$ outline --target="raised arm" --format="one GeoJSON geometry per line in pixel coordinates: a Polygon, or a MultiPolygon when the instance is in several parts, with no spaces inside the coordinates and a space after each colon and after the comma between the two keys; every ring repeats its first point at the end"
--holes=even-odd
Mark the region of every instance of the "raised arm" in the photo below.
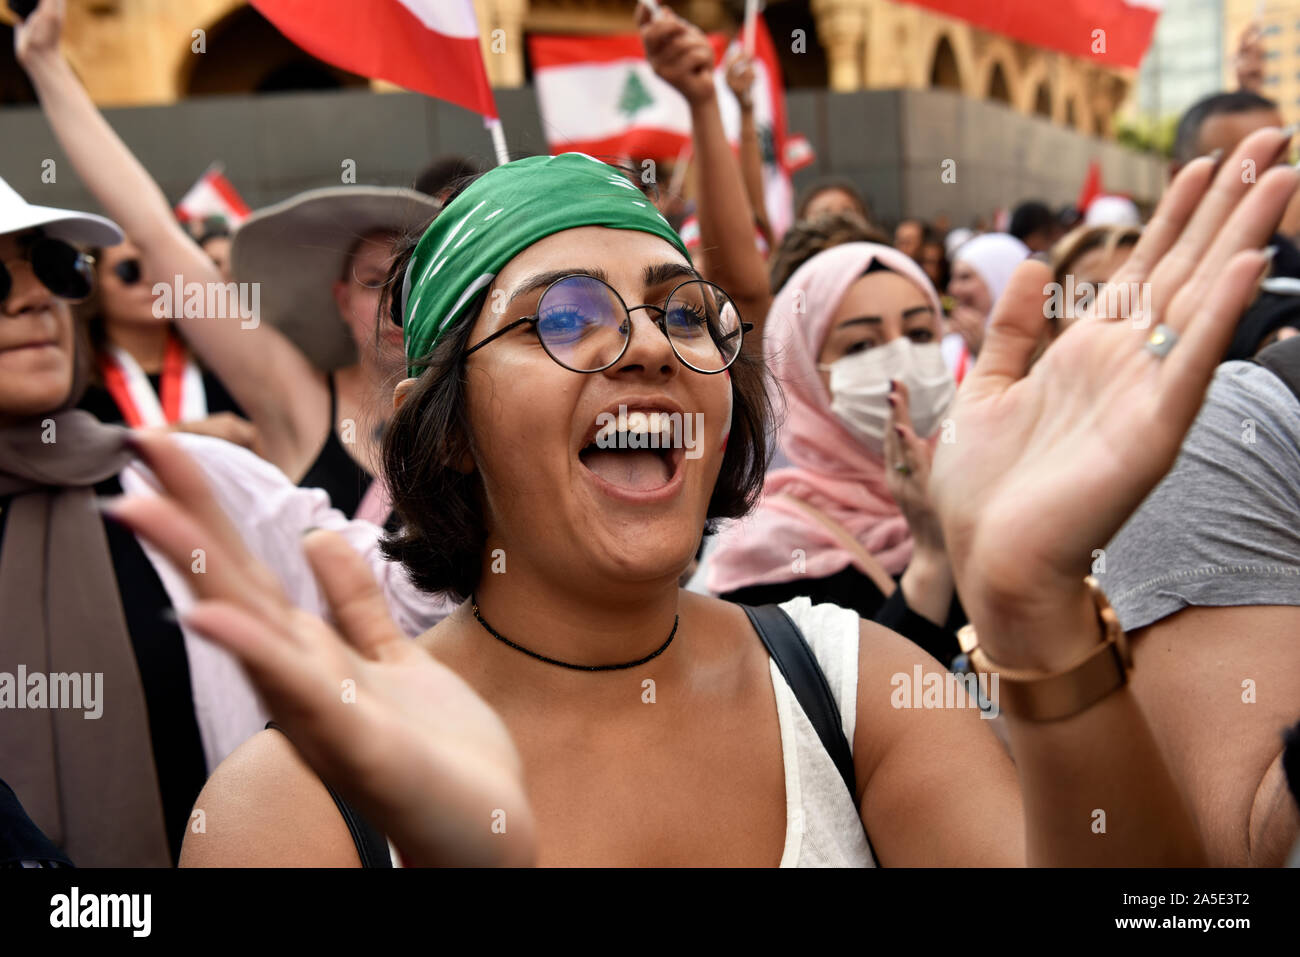
{"type": "Polygon", "coordinates": [[[740,163],[746,192],[755,224],[762,234],[770,250],[775,244],[774,237],[767,213],[762,176],[762,155],[754,109],[752,90],[754,75],[752,60],[736,53],[728,62],[726,70],[727,83],[737,101],[741,120],[739,150],[740,163]]]}
{"type": "Polygon", "coordinates": [[[762,325],[771,302],[766,269],[754,240],[754,214],[746,194],[741,170],[725,134],[713,84],[713,49],[702,32],[663,6],[653,17],[642,5],[636,14],[647,56],[656,73],[682,93],[690,106],[701,245],[707,253],[708,278],[723,287],[735,301],[745,319],[755,324],[755,331],[746,339],[747,347],[761,352],[762,325]]]}
{"type": "MultiPolygon", "coordinates": [[[[59,49],[66,0],[43,0],[30,17],[15,29],[15,54],[28,73],[54,133],[86,187],[140,249],[150,275],[206,284],[224,282],[217,268],[177,222],[161,189],[100,113],[59,49]]],[[[305,445],[319,435],[319,410],[328,406],[323,378],[289,340],[268,324],[245,328],[248,323],[235,314],[226,318],[173,316],[173,321],[201,361],[216,374],[257,427],[267,459],[283,467],[302,459],[305,445]]]]}
{"type": "MultiPolygon", "coordinates": [[[[1100,645],[1104,631],[1085,581],[1095,549],[1106,544],[1172,464],[1240,315],[1269,259],[1262,251],[1299,179],[1290,167],[1272,168],[1289,137],[1273,128],[1249,136],[1220,170],[1208,157],[1187,165],[1171,186],[1129,261],[1111,283],[1133,283],[1146,312],[1087,316],[1055,341],[1029,375],[1029,365],[1045,321],[1043,288],[1052,278],[1044,264],[1022,264],[995,310],[979,360],[960,391],[954,412],[955,442],[938,446],[930,485],[960,594],[994,672],[1067,672],[1100,645]],[[1254,185],[1241,182],[1245,161],[1268,171],[1254,185]]],[[[1188,800],[1194,781],[1165,752],[1128,683],[1065,718],[1034,721],[1003,707],[1022,802],[1025,857],[1033,865],[1201,863],[1206,857],[1188,800]]],[[[867,828],[882,831],[881,858],[901,859],[926,850],[926,825],[956,836],[970,819],[984,820],[997,796],[988,785],[968,801],[940,801],[938,823],[904,815],[892,822],[880,810],[900,808],[903,793],[926,784],[915,752],[936,740],[897,732],[882,745],[865,787],[862,809],[867,828]]],[[[864,674],[858,706],[881,718],[880,681],[864,674]]],[[[975,739],[952,730],[945,751],[930,758],[958,762],[975,739]]],[[[971,849],[983,848],[984,836],[971,834],[971,849]]]]}

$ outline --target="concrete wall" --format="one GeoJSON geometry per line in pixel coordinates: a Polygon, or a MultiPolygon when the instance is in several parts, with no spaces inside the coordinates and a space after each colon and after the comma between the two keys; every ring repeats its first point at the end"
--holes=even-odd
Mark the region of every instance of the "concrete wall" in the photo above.
{"type": "Polygon", "coordinates": [[[1099,138],[1084,135],[1040,117],[1020,114],[1003,105],[939,90],[892,90],[845,94],[796,91],[787,100],[791,128],[808,136],[818,153],[818,163],[796,175],[796,187],[802,188],[823,174],[851,177],[869,195],[876,218],[889,224],[905,214],[929,219],[946,214],[955,227],[1029,197],[1060,205],[1076,199],[1091,160],[1099,159],[1104,187],[1109,191],[1129,194],[1140,203],[1154,203],[1164,187],[1165,161],[1099,138]],[[945,160],[955,160],[955,182],[943,182],[942,172],[945,160]]]}
{"type": "MultiPolygon", "coordinates": [[[[870,195],[878,219],[887,223],[906,214],[930,217],[946,213],[955,226],[1029,196],[1060,204],[1075,198],[1091,158],[1101,159],[1105,187],[1148,201],[1156,199],[1164,182],[1162,161],[995,104],[944,91],[906,90],[834,93],[792,90],[787,102],[790,128],[810,138],[818,161],[796,177],[796,188],[829,173],[851,177],[870,195]],[[949,157],[957,161],[955,185],[941,182],[942,162],[949,157]]],[[[340,184],[343,160],[355,160],[358,183],[408,185],[431,156],[458,151],[491,163],[491,143],[479,117],[451,105],[412,94],[375,94],[365,90],[254,96],[219,96],[195,98],[168,106],[106,110],[107,117],[174,201],[213,160],[220,160],[233,183],[255,208],[308,188],[340,184]]],[[[31,202],[77,208],[96,208],[56,145],[39,110],[31,107],[0,108],[0,174],[31,202]],[[56,159],[56,183],[41,183],[42,160],[56,159]]],[[[547,146],[531,89],[496,91],[510,147],[515,156],[546,152],[547,146]]]]}

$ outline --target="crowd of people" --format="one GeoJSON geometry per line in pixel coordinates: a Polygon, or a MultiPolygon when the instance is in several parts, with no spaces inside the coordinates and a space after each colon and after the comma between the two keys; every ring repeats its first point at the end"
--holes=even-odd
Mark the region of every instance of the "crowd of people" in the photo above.
{"type": "MultiPolygon", "coordinates": [[[[0,182],[0,826],[7,863],[61,866],[728,865],[1283,865],[1300,838],[1300,344],[1300,182],[1276,105],[1254,93],[1221,93],[1187,111],[1167,189],[1147,218],[1125,197],[1101,197],[1081,211],[1027,198],[1005,223],[882,222],[852,180],[820,179],[797,200],[794,226],[777,236],[765,209],[752,116],[736,152],[724,133],[708,37],[671,11],[637,8],[647,60],[690,104],[691,202],[605,156],[529,156],[483,171],[461,157],[440,157],[411,188],[352,186],[313,189],[229,224],[177,222],[162,191],[97,110],[59,50],[63,4],[43,0],[16,31],[17,51],[59,144],[107,216],[34,204],[0,182]],[[262,319],[159,306],[154,285],[256,285],[262,319]]],[[[742,57],[727,76],[744,118],[752,72],[742,57]]]]}

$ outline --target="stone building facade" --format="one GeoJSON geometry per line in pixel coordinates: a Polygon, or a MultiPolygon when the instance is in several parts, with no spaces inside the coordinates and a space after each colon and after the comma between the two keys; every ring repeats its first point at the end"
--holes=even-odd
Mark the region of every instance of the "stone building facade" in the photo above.
{"type": "MultiPolygon", "coordinates": [[[[840,92],[885,89],[949,89],[977,99],[1003,102],[1022,114],[1044,116],[1056,124],[1093,136],[1110,137],[1111,119],[1134,81],[1134,74],[1021,43],[897,0],[768,0],[765,13],[791,88],[820,87],[840,92]]],[[[97,102],[106,106],[168,104],[192,95],[356,86],[387,87],[320,63],[293,47],[243,0],[68,0],[67,53],[97,102]]],[[[632,29],[632,0],[475,0],[490,79],[500,89],[527,84],[526,36],[530,33],[616,32],[632,29]]],[[[675,0],[673,7],[706,30],[733,30],[743,10],[743,0],[675,0]]],[[[0,36],[6,60],[0,62],[0,100],[22,101],[24,81],[13,63],[9,37],[0,36]]]]}

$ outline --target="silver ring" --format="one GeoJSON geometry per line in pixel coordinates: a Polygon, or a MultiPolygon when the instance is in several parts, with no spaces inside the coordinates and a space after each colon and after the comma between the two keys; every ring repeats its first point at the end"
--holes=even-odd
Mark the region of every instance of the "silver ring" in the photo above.
{"type": "Polygon", "coordinates": [[[1178,340],[1178,335],[1173,329],[1162,323],[1157,325],[1152,331],[1144,344],[1144,348],[1158,358],[1164,358],[1176,344],[1178,340]]]}

